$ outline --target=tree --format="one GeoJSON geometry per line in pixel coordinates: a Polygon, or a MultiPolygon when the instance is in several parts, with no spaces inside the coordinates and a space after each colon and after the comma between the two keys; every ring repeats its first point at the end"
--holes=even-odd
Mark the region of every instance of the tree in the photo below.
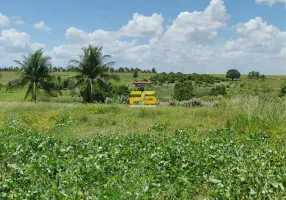
{"type": "Polygon", "coordinates": [[[280,95],[281,97],[286,96],[286,85],[282,85],[284,86],[281,86],[280,93],[280,95]]]}
{"type": "Polygon", "coordinates": [[[228,70],[226,74],[226,78],[228,78],[232,80],[232,81],[237,78],[241,78],[239,77],[241,76],[239,71],[235,69],[231,69],[229,70],[228,70]]]}
{"type": "Polygon", "coordinates": [[[191,81],[186,81],[183,83],[176,83],[174,89],[174,96],[173,94],[174,99],[181,101],[184,100],[189,100],[194,97],[194,89],[191,81]]]}
{"type": "Polygon", "coordinates": [[[138,78],[139,74],[139,71],[137,70],[135,70],[133,74],[133,78],[135,79],[138,78]]]}
{"type": "Polygon", "coordinates": [[[28,84],[28,88],[25,95],[24,99],[27,99],[31,95],[32,99],[36,102],[37,96],[39,89],[43,89],[46,93],[52,96],[56,96],[60,92],[52,81],[54,80],[54,77],[50,75],[49,69],[51,65],[50,60],[52,59],[48,56],[44,56],[42,49],[40,49],[33,53],[30,53],[27,57],[23,55],[23,62],[18,61],[14,61],[21,66],[20,72],[20,78],[9,82],[6,90],[12,90],[18,88],[22,88],[28,84]]]}
{"type": "Polygon", "coordinates": [[[100,90],[104,90],[111,87],[108,86],[110,85],[109,80],[112,79],[116,80],[120,80],[116,74],[109,74],[110,67],[115,63],[111,62],[104,63],[104,60],[112,57],[109,55],[102,55],[102,47],[97,47],[90,45],[87,47],[82,48],[84,54],[80,56],[80,60],[71,60],[70,63],[76,64],[75,70],[80,74],[72,77],[78,81],[75,84],[76,87],[79,86],[81,87],[81,95],[87,103],[93,103],[95,94],[99,95],[100,90]]]}
{"type": "Polygon", "coordinates": [[[151,72],[152,70],[152,73],[157,73],[155,68],[152,68],[151,72]]]}
{"type": "Polygon", "coordinates": [[[258,80],[260,77],[260,73],[255,71],[251,71],[250,73],[249,71],[248,78],[250,79],[254,79],[258,80]]]}

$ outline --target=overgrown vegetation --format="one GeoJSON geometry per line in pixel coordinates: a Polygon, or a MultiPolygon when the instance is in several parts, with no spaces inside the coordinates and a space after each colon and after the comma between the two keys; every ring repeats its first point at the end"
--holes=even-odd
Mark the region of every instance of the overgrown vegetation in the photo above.
{"type": "Polygon", "coordinates": [[[174,88],[174,99],[181,101],[184,100],[188,100],[195,96],[194,95],[193,91],[194,89],[191,81],[187,81],[183,83],[176,83],[175,87],[174,88]]]}
{"type": "Polygon", "coordinates": [[[117,134],[98,135],[88,139],[65,142],[55,138],[33,133],[24,132],[17,123],[12,123],[5,131],[0,134],[0,191],[2,199],[37,199],[41,198],[50,199],[134,199],[148,198],[153,199],[206,199],[281,199],[285,198],[285,189],[286,185],[285,174],[286,167],[285,156],[285,138],[278,138],[262,132],[254,133],[244,137],[238,135],[230,129],[217,130],[204,135],[198,132],[192,131],[179,130],[173,134],[166,134],[164,126],[155,124],[148,133],[127,135],[117,134]]]}

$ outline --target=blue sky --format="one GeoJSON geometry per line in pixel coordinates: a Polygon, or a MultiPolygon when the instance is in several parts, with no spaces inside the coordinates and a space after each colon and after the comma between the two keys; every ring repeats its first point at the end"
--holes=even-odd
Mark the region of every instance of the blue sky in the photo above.
{"type": "Polygon", "coordinates": [[[147,68],[155,67],[162,71],[176,70],[180,71],[183,67],[185,72],[210,73],[222,73],[229,68],[237,68],[246,73],[251,70],[257,70],[267,74],[286,74],[286,23],[285,8],[286,0],[177,0],[147,0],[143,1],[135,0],[107,0],[103,1],[87,0],[78,1],[72,0],[27,1],[17,0],[0,0],[0,52],[1,66],[13,64],[13,59],[21,59],[21,56],[42,47],[52,57],[54,65],[66,66],[69,59],[77,58],[81,51],[81,47],[90,44],[103,46],[104,53],[111,54],[118,67],[123,66],[147,68]]]}

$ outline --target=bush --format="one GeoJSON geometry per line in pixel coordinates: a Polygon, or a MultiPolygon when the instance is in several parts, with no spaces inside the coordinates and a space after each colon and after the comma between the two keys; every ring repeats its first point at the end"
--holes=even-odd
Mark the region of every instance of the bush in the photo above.
{"type": "Polygon", "coordinates": [[[112,97],[108,97],[105,99],[105,103],[108,104],[128,104],[129,99],[128,96],[116,96],[112,97]]]}
{"type": "Polygon", "coordinates": [[[91,102],[90,96],[91,97],[92,94],[92,99],[95,102],[100,102],[100,103],[104,102],[107,97],[112,97],[113,95],[112,90],[113,92],[113,90],[112,86],[110,82],[107,83],[99,86],[99,84],[94,85],[93,88],[92,92],[91,96],[90,94],[90,88],[89,86],[85,86],[81,88],[80,92],[80,96],[82,97],[84,102],[91,102]]]}
{"type": "Polygon", "coordinates": [[[116,97],[116,95],[121,96],[128,96],[130,94],[130,90],[128,86],[124,85],[119,85],[121,86],[114,86],[113,88],[113,92],[116,97]]]}
{"type": "Polygon", "coordinates": [[[174,99],[179,100],[179,101],[188,100],[194,97],[194,89],[191,81],[186,81],[182,83],[176,83],[174,89],[174,99]]]}
{"type": "Polygon", "coordinates": [[[215,96],[222,95],[226,95],[226,87],[224,86],[217,86],[213,88],[212,88],[210,92],[210,95],[215,96]]]}
{"type": "Polygon", "coordinates": [[[281,87],[280,94],[281,97],[286,96],[286,85],[284,85],[281,87]]]}

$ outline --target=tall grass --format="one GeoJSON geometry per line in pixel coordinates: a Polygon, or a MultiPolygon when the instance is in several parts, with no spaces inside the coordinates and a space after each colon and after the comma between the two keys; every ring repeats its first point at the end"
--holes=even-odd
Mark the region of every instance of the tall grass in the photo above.
{"type": "Polygon", "coordinates": [[[196,129],[205,132],[214,129],[226,127],[232,128],[240,133],[247,134],[259,131],[267,132],[277,134],[281,134],[286,131],[286,104],[285,100],[279,101],[251,95],[237,95],[230,98],[213,98],[208,107],[187,108],[179,106],[173,107],[160,105],[155,108],[133,108],[126,105],[118,105],[114,104],[108,105],[98,104],[92,105],[88,105],[76,103],[47,103],[43,102],[36,104],[25,102],[0,102],[0,129],[8,126],[11,121],[17,121],[27,130],[35,132],[41,132],[50,133],[63,136],[81,136],[85,137],[99,133],[143,133],[149,130],[155,124],[160,124],[166,126],[165,133],[171,133],[177,130],[196,129]]]}
{"type": "Polygon", "coordinates": [[[270,99],[262,98],[257,96],[243,95],[233,97],[229,100],[225,101],[226,109],[232,109],[233,117],[227,121],[227,125],[242,133],[248,133],[252,132],[263,131],[275,133],[282,133],[286,131],[286,101],[278,101],[275,99],[270,99]]]}

